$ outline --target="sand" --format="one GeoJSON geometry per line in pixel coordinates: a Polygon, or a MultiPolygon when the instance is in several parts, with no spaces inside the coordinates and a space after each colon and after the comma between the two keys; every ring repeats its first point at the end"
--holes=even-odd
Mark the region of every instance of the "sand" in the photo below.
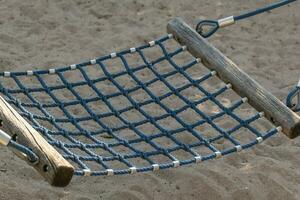
{"type": "MultiPolygon", "coordinates": [[[[188,23],[193,24],[199,19],[204,18],[212,19],[254,8],[273,2],[269,0],[261,1],[223,1],[219,0],[211,1],[190,0],[182,1],[151,0],[145,1],[130,0],[120,1],[115,0],[109,1],[25,1],[7,0],[0,3],[0,69],[12,71],[34,69],[44,69],[76,63],[84,60],[141,44],[165,34],[166,24],[172,17],[179,16],[184,18],[188,23]]],[[[300,160],[299,156],[300,148],[300,139],[288,140],[283,134],[278,134],[262,144],[256,146],[252,149],[217,160],[205,162],[200,165],[185,167],[153,173],[139,174],[131,176],[123,176],[84,178],[75,178],[67,188],[54,188],[47,183],[30,167],[5,148],[0,148],[0,199],[74,199],[78,200],[99,199],[282,199],[300,199],[300,160]]],[[[251,76],[283,101],[288,91],[297,81],[300,76],[300,66],[299,62],[300,52],[300,4],[297,2],[289,6],[240,23],[235,26],[229,27],[217,33],[209,40],[251,76]]]]}

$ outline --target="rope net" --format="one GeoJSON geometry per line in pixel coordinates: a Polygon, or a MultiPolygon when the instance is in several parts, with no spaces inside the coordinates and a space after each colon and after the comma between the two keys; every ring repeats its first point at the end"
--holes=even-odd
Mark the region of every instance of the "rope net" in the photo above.
{"type": "Polygon", "coordinates": [[[261,113],[252,108],[247,102],[247,98],[242,98],[233,91],[230,84],[226,84],[217,77],[215,73],[202,66],[200,60],[192,56],[169,35],[137,48],[133,48],[78,64],[55,69],[20,72],[1,72],[1,83],[0,92],[7,101],[43,135],[45,139],[61,153],[76,169],[75,174],[88,176],[122,174],[142,172],[181,166],[220,157],[252,146],[277,133],[278,129],[266,120],[261,113]]]}

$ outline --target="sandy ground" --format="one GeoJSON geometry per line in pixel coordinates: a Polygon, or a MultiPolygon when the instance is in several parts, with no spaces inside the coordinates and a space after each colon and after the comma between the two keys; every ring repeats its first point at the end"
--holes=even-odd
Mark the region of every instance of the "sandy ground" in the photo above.
{"type": "MultiPolygon", "coordinates": [[[[0,0],[0,64],[1,70],[17,70],[38,69],[77,63],[83,60],[140,44],[165,34],[166,24],[174,16],[184,17],[188,23],[193,24],[200,18],[217,18],[241,11],[258,7],[274,1],[268,0],[261,1],[215,0],[211,1],[197,0],[156,0],[140,1],[136,0],[88,1],[32,1],[0,0]]],[[[300,160],[299,156],[300,148],[300,142],[299,138],[291,140],[280,134],[250,150],[214,161],[206,162],[198,166],[192,166],[153,173],[140,174],[131,176],[124,176],[85,178],[74,178],[70,186],[62,189],[51,187],[31,168],[5,148],[1,148],[0,159],[0,199],[75,199],[79,200],[98,199],[281,199],[300,199],[300,160]]],[[[292,5],[252,19],[218,32],[210,41],[218,47],[244,70],[279,98],[283,100],[289,90],[297,81],[300,76],[300,66],[299,62],[300,52],[300,3],[296,2],[292,5]]]]}

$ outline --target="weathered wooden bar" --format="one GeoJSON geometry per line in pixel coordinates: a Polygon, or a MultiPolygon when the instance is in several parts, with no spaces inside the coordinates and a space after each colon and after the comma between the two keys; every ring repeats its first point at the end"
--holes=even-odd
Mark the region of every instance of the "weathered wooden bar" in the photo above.
{"type": "Polygon", "coordinates": [[[254,80],[223,54],[216,48],[201,36],[192,28],[188,25],[180,18],[173,18],[168,24],[167,28],[168,32],[172,34],[177,41],[183,45],[187,46],[188,51],[194,56],[201,59],[203,64],[209,69],[217,72],[219,77],[226,83],[231,83],[235,91],[240,95],[249,99],[249,103],[256,109],[265,113],[267,118],[273,123],[282,127],[285,134],[290,138],[294,138],[300,135],[300,117],[292,111],[278,99],[254,80]]]}
{"type": "MultiPolygon", "coordinates": [[[[68,185],[72,178],[74,171],[73,166],[67,161],[29,124],[23,117],[19,115],[15,109],[13,109],[0,95],[0,118],[2,121],[1,129],[12,137],[17,138],[17,142],[31,149],[39,158],[38,164],[32,165],[28,160],[27,162],[33,166],[51,185],[61,187],[68,185]]],[[[16,155],[20,157],[20,154],[16,153],[16,155]]]]}

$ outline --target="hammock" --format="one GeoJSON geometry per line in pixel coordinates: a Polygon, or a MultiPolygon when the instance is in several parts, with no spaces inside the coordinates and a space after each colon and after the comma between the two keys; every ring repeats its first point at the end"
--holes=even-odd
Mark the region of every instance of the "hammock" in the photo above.
{"type": "Polygon", "coordinates": [[[118,175],[172,168],[217,158],[252,147],[282,130],[288,136],[292,138],[299,134],[299,117],[272,95],[260,86],[228,59],[181,20],[175,19],[169,23],[168,29],[170,34],[141,46],[114,53],[85,62],[55,69],[18,72],[1,72],[0,92],[5,100],[1,100],[0,106],[10,112],[1,111],[0,116],[3,120],[2,127],[13,138],[5,143],[19,145],[19,151],[13,150],[21,157],[26,156],[31,164],[53,185],[66,186],[74,175],[82,176],[118,175]]]}

